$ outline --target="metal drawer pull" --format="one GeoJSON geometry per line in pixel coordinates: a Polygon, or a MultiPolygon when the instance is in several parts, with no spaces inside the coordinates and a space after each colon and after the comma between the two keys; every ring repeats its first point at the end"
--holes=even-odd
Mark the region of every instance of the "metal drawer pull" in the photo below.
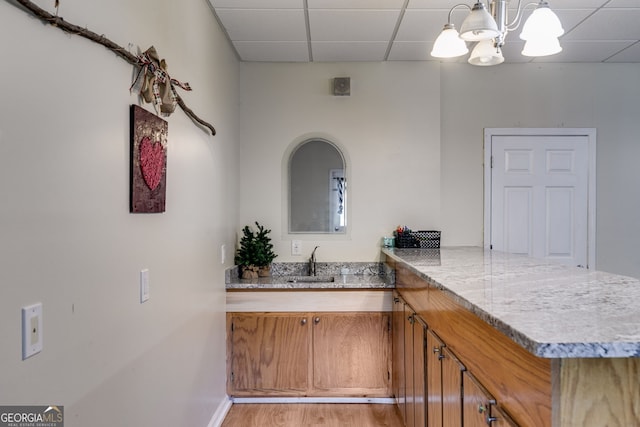
{"type": "Polygon", "coordinates": [[[320,322],[320,317],[315,317],[314,319],[314,323],[317,324],[320,322]]]}

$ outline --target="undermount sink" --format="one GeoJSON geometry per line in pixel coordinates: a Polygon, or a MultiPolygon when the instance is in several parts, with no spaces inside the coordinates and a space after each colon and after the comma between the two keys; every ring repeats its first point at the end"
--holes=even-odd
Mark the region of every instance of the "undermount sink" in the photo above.
{"type": "Polygon", "coordinates": [[[329,282],[334,282],[335,278],[332,276],[290,276],[286,278],[288,283],[315,283],[322,282],[320,283],[329,282]]]}

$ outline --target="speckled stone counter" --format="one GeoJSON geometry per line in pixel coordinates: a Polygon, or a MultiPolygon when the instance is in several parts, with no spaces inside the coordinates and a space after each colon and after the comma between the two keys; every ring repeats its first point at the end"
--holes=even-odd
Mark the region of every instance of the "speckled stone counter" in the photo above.
{"type": "Polygon", "coordinates": [[[342,262],[338,263],[316,263],[316,275],[317,281],[304,281],[305,278],[316,279],[309,276],[308,263],[274,263],[272,267],[271,276],[254,279],[245,279],[239,278],[237,266],[226,271],[226,289],[230,291],[237,290],[303,290],[370,289],[390,289],[394,288],[393,274],[386,269],[383,263],[342,262]],[[342,269],[346,269],[347,274],[341,274],[342,269]],[[323,280],[323,278],[329,278],[334,281],[323,280]]]}
{"type": "Polygon", "coordinates": [[[384,255],[406,266],[418,276],[452,296],[455,300],[535,355],[544,358],[619,358],[640,357],[640,280],[602,272],[569,267],[550,262],[473,247],[456,247],[437,250],[419,249],[382,249],[384,255]]]}

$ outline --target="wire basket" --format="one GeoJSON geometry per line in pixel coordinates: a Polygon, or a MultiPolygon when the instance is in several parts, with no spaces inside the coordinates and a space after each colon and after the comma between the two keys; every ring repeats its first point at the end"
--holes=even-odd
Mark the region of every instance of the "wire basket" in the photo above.
{"type": "Polygon", "coordinates": [[[395,239],[396,247],[401,248],[440,248],[440,243],[441,231],[429,230],[425,230],[421,231],[412,231],[395,233],[395,239]]]}

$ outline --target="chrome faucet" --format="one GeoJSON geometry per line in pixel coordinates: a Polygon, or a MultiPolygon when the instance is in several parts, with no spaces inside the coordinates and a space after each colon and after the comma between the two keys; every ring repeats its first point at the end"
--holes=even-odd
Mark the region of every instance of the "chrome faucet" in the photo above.
{"type": "Polygon", "coordinates": [[[315,253],[317,249],[320,246],[316,246],[312,252],[312,253],[309,260],[309,275],[311,276],[315,276],[316,274],[316,258],[315,253]]]}

